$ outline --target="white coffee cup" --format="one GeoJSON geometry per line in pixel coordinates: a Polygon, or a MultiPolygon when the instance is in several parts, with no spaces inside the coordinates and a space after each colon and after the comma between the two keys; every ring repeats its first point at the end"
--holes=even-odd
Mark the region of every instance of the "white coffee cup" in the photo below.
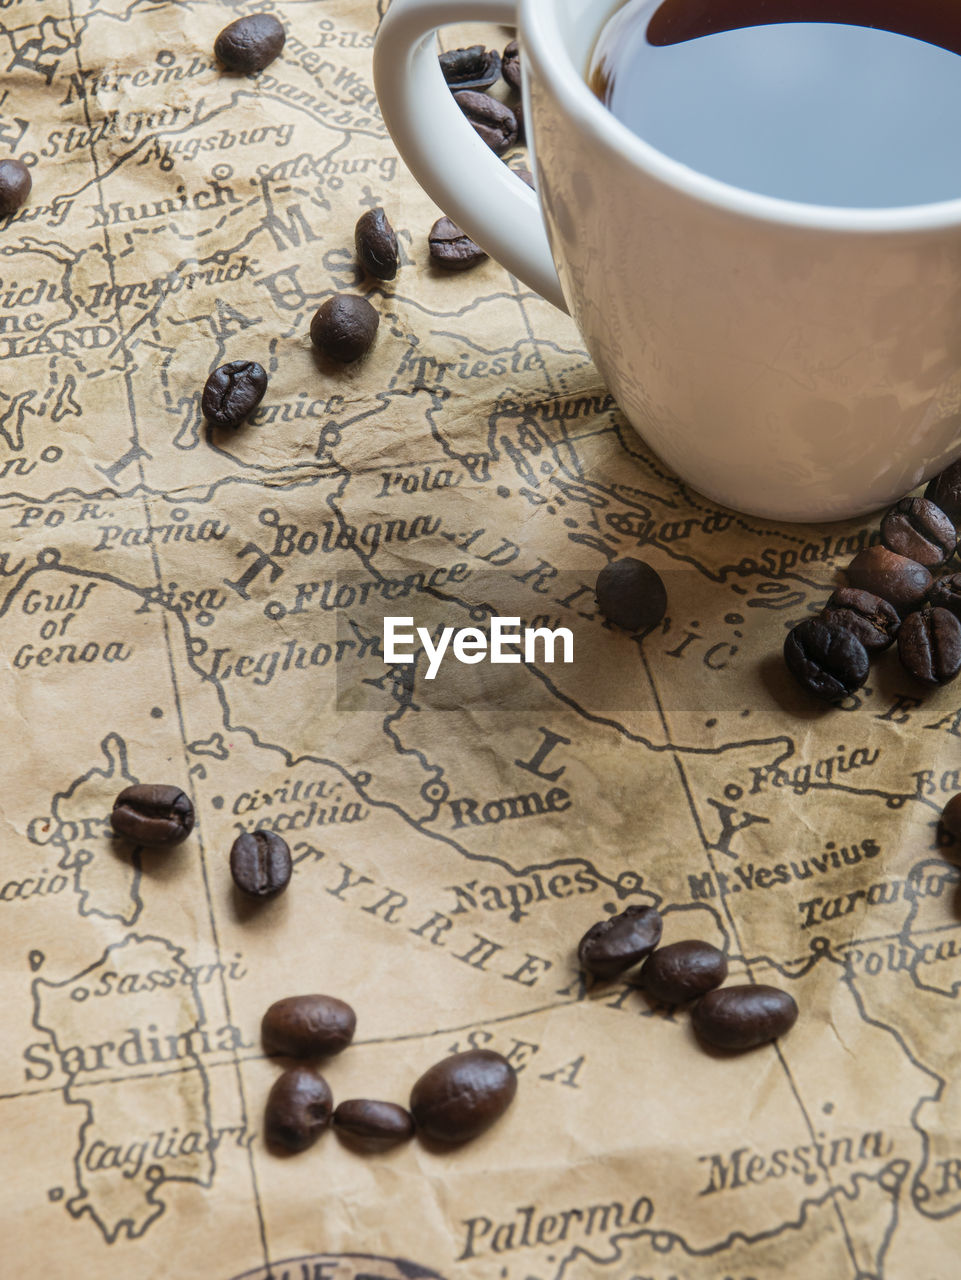
{"type": "Polygon", "coordinates": [[[570,312],[601,375],[638,434],[689,484],[720,503],[757,516],[802,521],[841,519],[869,512],[904,495],[961,455],[961,200],[886,209],[848,209],[804,204],[743,191],[672,160],[626,128],[597,99],[584,80],[591,48],[611,8],[585,0],[409,0],[392,0],[373,51],[375,86],[386,124],[409,169],[434,201],[489,253],[531,288],[570,312]],[[537,187],[536,195],[481,141],[454,102],[437,61],[436,28],[475,20],[518,26],[522,53],[524,119],[537,187]]]}

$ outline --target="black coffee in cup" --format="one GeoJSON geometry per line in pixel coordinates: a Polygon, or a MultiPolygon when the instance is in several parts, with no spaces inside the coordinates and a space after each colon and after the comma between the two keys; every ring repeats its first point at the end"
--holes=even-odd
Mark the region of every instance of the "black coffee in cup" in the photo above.
{"type": "Polygon", "coordinates": [[[961,197],[961,150],[954,141],[961,110],[961,4],[951,0],[630,0],[605,23],[591,57],[587,78],[592,90],[626,126],[660,151],[700,172],[750,191],[806,203],[859,208],[909,206],[961,197]]]}

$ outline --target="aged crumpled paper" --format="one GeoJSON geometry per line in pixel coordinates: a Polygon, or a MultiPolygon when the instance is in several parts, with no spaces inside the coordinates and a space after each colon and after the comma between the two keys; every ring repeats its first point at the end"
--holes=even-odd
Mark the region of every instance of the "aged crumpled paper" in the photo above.
{"type": "Polygon", "coordinates": [[[717,508],[671,476],[618,415],[569,322],[490,262],[464,276],[428,267],[425,237],[438,212],[404,171],[380,121],[369,75],[375,6],[342,0],[237,4],[164,0],[1,0],[0,149],[32,164],[32,200],[0,227],[0,608],[4,734],[0,1151],[4,1273],[56,1277],[521,1280],[707,1280],[795,1276],[945,1280],[957,1274],[961,1169],[955,997],[961,972],[953,848],[938,846],[937,813],[961,784],[958,687],[925,695],[889,657],[875,664],[868,688],[840,710],[813,707],[785,676],[779,654],[786,628],[821,604],[846,561],[877,526],[779,527],[717,508]],[[279,1069],[259,1048],[259,1018],[272,999],[303,991],[331,992],[357,1008],[357,1043],[324,1067],[335,1096],[406,1099],[417,1075],[451,1050],[484,1044],[507,1054],[521,1075],[511,1112],[474,1145],[444,1154],[414,1143],[379,1157],[357,1156],[330,1134],[296,1160],[271,1157],[260,1138],[263,1101],[279,1069]],[[699,936],[729,950],[732,978],[784,985],[802,1009],[788,1038],[743,1057],[710,1056],[694,1042],[687,1013],[652,1007],[629,981],[585,986],[574,963],[575,942],[596,919],[637,901],[661,907],[667,941],[699,936]],[[479,625],[493,613],[574,634],[574,662],[427,666],[383,661],[383,618],[404,615],[424,627],[479,625]],[[176,782],[195,800],[196,832],[170,853],[134,850],[109,834],[112,797],[131,781],[176,782]],[[669,617],[641,643],[604,625],[593,609],[593,579],[612,555],[642,554],[668,583],[669,617]],[[336,290],[363,291],[382,316],[372,355],[346,370],[315,361],[306,335],[313,310],[336,290]],[[297,862],[289,892],[259,909],[233,895],[226,856],[236,834],[263,825],[284,834],[297,862]],[[248,426],[213,432],[200,420],[199,389],[214,366],[241,357],[265,364],[271,385],[248,426]],[[259,8],[277,11],[289,31],[283,57],[252,79],[221,72],[210,50],[226,21],[259,8]],[[365,281],[354,264],[354,221],[381,204],[399,233],[404,258],[395,282],[365,281]]]}

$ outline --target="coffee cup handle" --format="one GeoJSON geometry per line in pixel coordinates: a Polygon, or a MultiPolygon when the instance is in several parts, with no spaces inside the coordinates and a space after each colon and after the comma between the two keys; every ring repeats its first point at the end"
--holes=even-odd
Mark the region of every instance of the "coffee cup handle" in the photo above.
{"type": "Polygon", "coordinates": [[[439,66],[435,37],[438,27],[472,21],[486,21],[512,26],[516,24],[516,6],[508,0],[393,0],[378,31],[373,54],[374,85],[384,120],[399,152],[419,185],[475,242],[514,275],[560,309],[567,310],[551,254],[537,195],[481,140],[457,106],[439,66]]]}

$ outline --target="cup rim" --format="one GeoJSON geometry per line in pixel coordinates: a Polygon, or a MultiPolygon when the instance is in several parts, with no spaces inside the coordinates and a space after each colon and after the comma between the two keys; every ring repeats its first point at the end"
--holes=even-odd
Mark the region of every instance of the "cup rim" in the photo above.
{"type": "MultiPolygon", "coordinates": [[[[548,82],[570,118],[596,140],[660,182],[689,197],[726,212],[774,224],[837,232],[889,233],[934,231],[961,226],[961,196],[950,200],[902,206],[861,208],[808,203],[752,192],[700,172],[670,157],[636,134],[614,116],[592,92],[584,77],[589,50],[584,51],[585,67],[575,67],[554,18],[556,0],[519,0],[518,21],[525,57],[548,82]]],[[[619,6],[620,0],[605,5],[597,30],[619,6]]]]}

